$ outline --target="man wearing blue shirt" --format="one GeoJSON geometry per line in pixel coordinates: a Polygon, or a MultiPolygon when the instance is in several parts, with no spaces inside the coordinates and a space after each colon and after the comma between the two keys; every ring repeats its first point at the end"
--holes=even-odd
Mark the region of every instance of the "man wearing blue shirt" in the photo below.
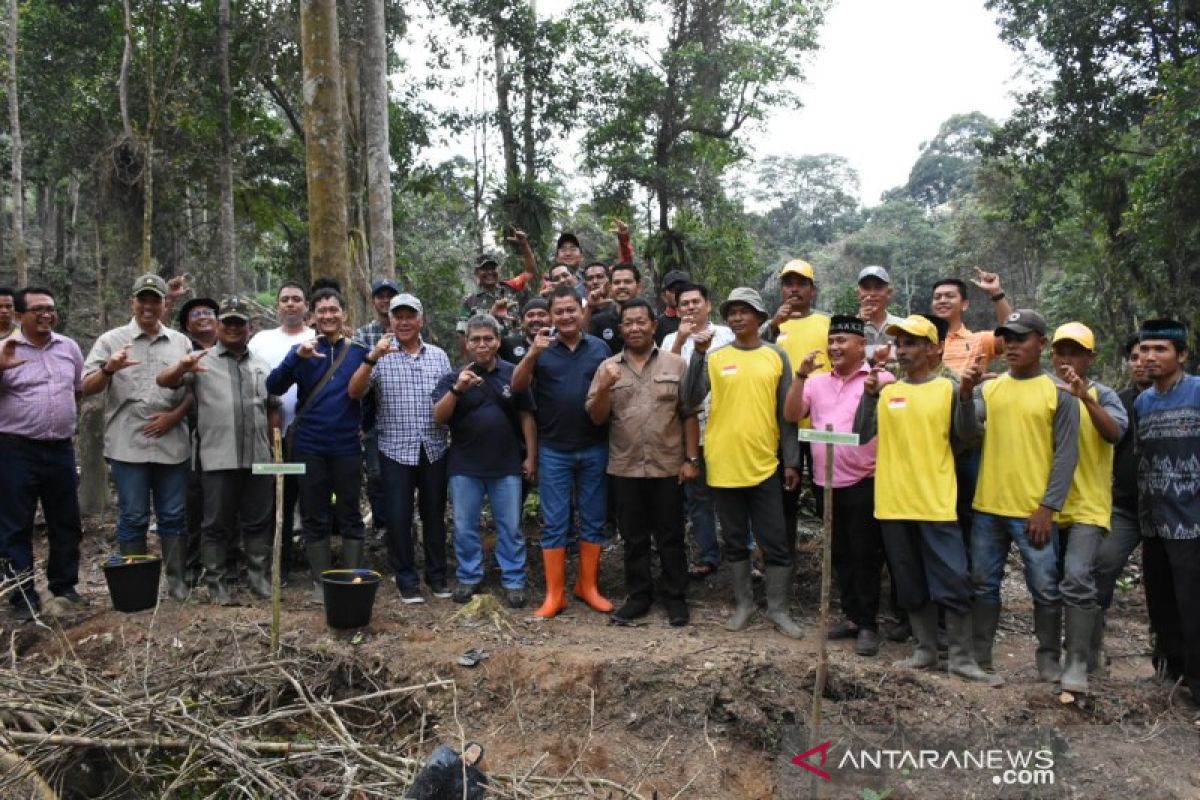
{"type": "Polygon", "coordinates": [[[294,347],[267,378],[266,387],[271,394],[281,396],[294,384],[298,386],[296,416],[287,434],[290,459],[304,463],[307,471],[300,478],[300,504],[303,530],[313,583],[313,602],[323,603],[321,574],[332,567],[330,506],[336,516],[342,539],[342,566],[356,569],[362,562],[364,530],[359,504],[361,488],[361,451],[360,447],[361,403],[348,393],[349,381],[369,353],[365,345],[343,335],[346,321],[345,301],[339,292],[328,287],[314,292],[312,299],[317,336],[294,347]],[[334,370],[328,382],[323,380],[328,370],[334,370]],[[314,400],[309,398],[319,388],[314,400]]]}
{"type": "Polygon", "coordinates": [[[1138,505],[1143,545],[1142,555],[1147,607],[1154,636],[1153,661],[1172,683],[1181,679],[1190,690],[1193,703],[1200,707],[1200,582],[1200,472],[1196,455],[1200,450],[1200,377],[1185,374],[1183,367],[1188,355],[1188,332],[1183,323],[1164,319],[1144,321],[1139,334],[1139,359],[1153,383],[1134,400],[1137,430],[1138,472],[1138,505]]]}
{"type": "Polygon", "coordinates": [[[389,307],[391,333],[382,337],[356,371],[349,387],[351,397],[362,397],[371,389],[377,400],[376,422],[382,481],[387,499],[387,553],[403,603],[424,603],[415,569],[412,529],[415,492],[422,523],[426,582],[435,597],[451,597],[446,581],[445,530],[448,430],[432,418],[433,390],[442,376],[451,370],[445,351],[422,340],[423,318],[422,302],[409,293],[394,296],[389,307]]]}
{"type": "Polygon", "coordinates": [[[466,347],[472,361],[458,373],[446,372],[433,392],[435,422],[448,425],[451,433],[448,470],[454,505],[454,545],[458,566],[458,583],[452,596],[456,603],[466,603],[479,589],[483,579],[483,553],[479,522],[484,496],[489,497],[497,532],[496,556],[501,568],[505,602],[514,609],[526,606],[525,541],[520,527],[521,513],[522,476],[532,479],[537,472],[536,435],[532,395],[528,390],[516,394],[511,387],[514,365],[497,357],[501,331],[498,321],[489,314],[477,314],[466,321],[466,347]]]}
{"type": "Polygon", "coordinates": [[[576,492],[580,526],[580,569],[574,593],[596,610],[607,613],[614,607],[598,590],[598,568],[604,541],[603,529],[607,514],[607,428],[593,423],[584,409],[587,393],[596,370],[612,353],[603,341],[582,331],[583,308],[572,286],[558,285],[550,295],[551,328],[540,330],[529,352],[513,372],[512,391],[521,392],[533,387],[538,414],[538,457],[539,491],[544,522],[542,548],[547,590],[545,602],[534,614],[549,619],[566,608],[565,563],[572,493],[576,492]]]}

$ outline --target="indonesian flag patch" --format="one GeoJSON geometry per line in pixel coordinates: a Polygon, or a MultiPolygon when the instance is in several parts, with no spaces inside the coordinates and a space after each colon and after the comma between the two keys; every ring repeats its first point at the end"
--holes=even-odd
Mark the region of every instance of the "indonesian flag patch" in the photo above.
{"type": "Polygon", "coordinates": [[[907,399],[902,396],[888,398],[888,405],[889,409],[897,410],[906,408],[907,404],[907,399]]]}
{"type": "Polygon", "coordinates": [[[737,364],[729,364],[721,368],[721,375],[724,377],[730,377],[736,374],[738,370],[737,364]]]}

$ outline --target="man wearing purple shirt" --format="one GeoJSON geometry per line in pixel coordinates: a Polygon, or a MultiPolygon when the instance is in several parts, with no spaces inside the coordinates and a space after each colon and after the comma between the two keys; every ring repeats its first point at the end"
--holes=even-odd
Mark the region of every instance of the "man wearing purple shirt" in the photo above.
{"type": "Polygon", "coordinates": [[[48,531],[47,583],[59,604],[68,607],[86,604],[76,590],[82,529],[77,494],[76,462],[72,439],[76,429],[77,401],[82,389],[83,355],[75,341],[52,331],[58,317],[52,292],[32,287],[19,290],[14,297],[14,308],[20,322],[19,330],[5,339],[0,351],[0,485],[5,486],[5,499],[0,505],[0,553],[6,578],[18,577],[20,585],[9,597],[19,621],[30,621],[41,607],[34,581],[34,563],[31,534],[37,503],[41,501],[48,531]]]}

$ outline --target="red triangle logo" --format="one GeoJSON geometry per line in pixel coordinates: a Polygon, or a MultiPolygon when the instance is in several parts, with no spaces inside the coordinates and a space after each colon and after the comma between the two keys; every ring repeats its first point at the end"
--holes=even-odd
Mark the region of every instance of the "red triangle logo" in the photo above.
{"type": "Polygon", "coordinates": [[[827,741],[796,756],[792,759],[792,763],[807,770],[820,777],[826,780],[831,780],[831,775],[814,765],[809,763],[807,759],[815,754],[820,754],[820,766],[824,766],[826,762],[829,750],[832,746],[832,741],[827,741]]]}

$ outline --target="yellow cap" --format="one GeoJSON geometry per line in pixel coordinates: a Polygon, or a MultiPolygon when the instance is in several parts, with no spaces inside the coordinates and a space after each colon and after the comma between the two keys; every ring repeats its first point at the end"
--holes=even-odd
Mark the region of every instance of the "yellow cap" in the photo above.
{"type": "Polygon", "coordinates": [[[1095,342],[1094,335],[1090,328],[1078,322],[1069,322],[1058,327],[1053,334],[1052,344],[1061,341],[1073,341],[1091,352],[1095,352],[1095,342]]]}
{"type": "Polygon", "coordinates": [[[893,336],[903,332],[919,338],[925,338],[936,345],[939,341],[937,327],[928,319],[920,315],[913,315],[886,327],[885,334],[893,336]]]}
{"type": "Polygon", "coordinates": [[[780,271],[780,278],[790,274],[794,274],[815,281],[815,271],[811,264],[801,259],[793,259],[785,264],[780,271]]]}

